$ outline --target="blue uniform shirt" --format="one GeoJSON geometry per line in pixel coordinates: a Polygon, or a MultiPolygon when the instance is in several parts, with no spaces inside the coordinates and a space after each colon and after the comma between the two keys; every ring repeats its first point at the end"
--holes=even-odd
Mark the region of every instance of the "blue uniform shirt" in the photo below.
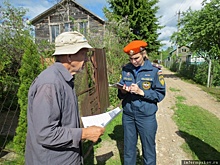
{"type": "Polygon", "coordinates": [[[149,60],[145,60],[145,61],[144,65],[139,68],[135,68],[131,63],[129,63],[122,68],[122,77],[120,81],[121,84],[126,84],[126,86],[130,86],[133,83],[137,83],[140,89],[144,90],[144,96],[142,96],[132,93],[123,94],[119,89],[118,92],[118,98],[123,99],[122,104],[124,113],[132,115],[134,110],[137,109],[143,112],[143,114],[147,116],[155,114],[158,108],[157,107],[157,103],[161,101],[162,101],[165,96],[166,91],[164,77],[163,79],[162,71],[161,69],[155,66],[153,66],[149,60]]]}

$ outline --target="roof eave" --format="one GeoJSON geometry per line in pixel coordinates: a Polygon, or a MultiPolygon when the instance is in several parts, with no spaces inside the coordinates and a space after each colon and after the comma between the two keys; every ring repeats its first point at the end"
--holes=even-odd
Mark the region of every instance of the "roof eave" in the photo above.
{"type": "MultiPolygon", "coordinates": [[[[48,15],[50,15],[48,14],[56,10],[58,6],[66,1],[67,0],[64,0],[56,4],[47,10],[38,15],[34,18],[31,20],[31,24],[34,25],[40,20],[44,17],[48,15]]],[[[105,23],[105,21],[90,11],[86,9],[82,6],[74,1],[74,0],[71,1],[74,3],[76,3],[74,4],[81,8],[88,13],[88,14],[96,19],[103,24],[105,23]]]]}

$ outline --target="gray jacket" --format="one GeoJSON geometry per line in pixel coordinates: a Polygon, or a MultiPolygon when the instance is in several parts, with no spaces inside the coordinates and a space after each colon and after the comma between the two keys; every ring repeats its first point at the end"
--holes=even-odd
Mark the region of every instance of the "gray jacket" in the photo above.
{"type": "Polygon", "coordinates": [[[33,82],[29,90],[28,97],[28,109],[27,114],[28,122],[28,126],[26,142],[25,161],[26,165],[76,165],[81,164],[81,140],[82,130],[80,127],[78,107],[72,76],[64,66],[60,63],[56,62],[56,63],[49,67],[40,74],[33,82]]]}

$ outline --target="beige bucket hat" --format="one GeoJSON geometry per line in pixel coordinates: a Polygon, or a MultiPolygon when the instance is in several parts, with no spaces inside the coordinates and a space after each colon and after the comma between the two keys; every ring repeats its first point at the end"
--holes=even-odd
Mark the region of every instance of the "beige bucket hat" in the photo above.
{"type": "Polygon", "coordinates": [[[88,42],[84,36],[80,33],[76,31],[71,31],[73,32],[64,32],[58,35],[55,40],[55,52],[53,54],[54,56],[57,55],[75,54],[76,53],[81,49],[83,48],[87,48],[91,49],[92,47],[92,46],[88,44],[88,42]]]}

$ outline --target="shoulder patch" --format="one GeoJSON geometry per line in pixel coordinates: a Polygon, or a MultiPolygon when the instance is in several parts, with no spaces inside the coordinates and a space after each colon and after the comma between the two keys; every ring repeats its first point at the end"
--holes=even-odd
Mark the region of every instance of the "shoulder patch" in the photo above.
{"type": "Polygon", "coordinates": [[[162,75],[162,70],[159,70],[158,73],[158,75],[162,75]]]}
{"type": "Polygon", "coordinates": [[[158,75],[159,80],[161,85],[164,86],[165,84],[164,78],[162,72],[162,70],[160,68],[157,73],[158,75]]]}
{"type": "Polygon", "coordinates": [[[157,68],[160,69],[162,68],[162,66],[156,63],[152,63],[152,66],[157,68]]]}
{"type": "Polygon", "coordinates": [[[165,84],[164,78],[163,75],[159,75],[159,80],[162,86],[166,85],[165,84]]]}

